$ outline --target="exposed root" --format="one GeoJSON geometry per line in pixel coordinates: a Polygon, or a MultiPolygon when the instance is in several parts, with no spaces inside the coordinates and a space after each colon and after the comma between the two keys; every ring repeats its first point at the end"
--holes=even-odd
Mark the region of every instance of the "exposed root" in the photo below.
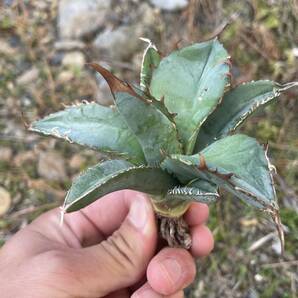
{"type": "Polygon", "coordinates": [[[163,239],[165,239],[170,247],[176,247],[188,249],[191,247],[191,238],[188,225],[187,224],[184,220],[183,217],[176,218],[172,218],[161,216],[159,214],[158,218],[160,230],[160,233],[163,239]]]}

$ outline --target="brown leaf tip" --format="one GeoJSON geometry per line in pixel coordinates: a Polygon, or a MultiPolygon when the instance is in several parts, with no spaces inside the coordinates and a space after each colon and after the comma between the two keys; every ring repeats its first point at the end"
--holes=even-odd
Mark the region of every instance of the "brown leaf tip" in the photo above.
{"type": "Polygon", "coordinates": [[[127,92],[128,89],[130,89],[125,82],[124,82],[111,73],[110,71],[100,65],[96,63],[87,63],[87,65],[94,69],[94,70],[102,75],[107,82],[112,92],[112,93],[119,92],[127,92]]]}
{"type": "Polygon", "coordinates": [[[100,65],[96,63],[86,63],[88,64],[85,64],[89,66],[102,75],[107,82],[110,88],[113,95],[118,92],[122,92],[127,93],[141,100],[146,103],[150,103],[145,99],[137,94],[130,84],[126,83],[126,82],[121,80],[110,72],[110,71],[100,65]]]}
{"type": "Polygon", "coordinates": [[[203,155],[201,154],[199,154],[199,170],[205,170],[209,169],[207,167],[206,161],[203,155]]]}

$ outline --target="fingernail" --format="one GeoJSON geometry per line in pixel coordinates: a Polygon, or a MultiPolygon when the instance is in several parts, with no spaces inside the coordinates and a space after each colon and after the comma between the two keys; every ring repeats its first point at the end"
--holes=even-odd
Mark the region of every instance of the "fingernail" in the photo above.
{"type": "Polygon", "coordinates": [[[160,298],[165,297],[155,292],[151,289],[145,289],[136,294],[132,295],[132,297],[130,298],[160,298]]]}
{"type": "Polygon", "coordinates": [[[164,273],[166,278],[170,281],[170,283],[176,286],[181,283],[182,275],[182,268],[179,262],[172,258],[167,258],[161,262],[161,267],[164,273]]]}
{"type": "Polygon", "coordinates": [[[148,208],[148,204],[145,199],[145,197],[141,195],[137,195],[136,199],[133,203],[131,209],[129,213],[129,219],[134,226],[139,230],[145,230],[147,222],[148,222],[148,212],[149,212],[148,208]]]}

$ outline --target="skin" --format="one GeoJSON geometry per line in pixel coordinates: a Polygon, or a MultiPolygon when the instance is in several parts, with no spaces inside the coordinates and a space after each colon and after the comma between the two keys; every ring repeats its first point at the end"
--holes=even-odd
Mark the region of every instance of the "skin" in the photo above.
{"type": "Polygon", "coordinates": [[[187,251],[183,249],[164,247],[159,243],[155,217],[148,197],[140,192],[125,190],[110,194],[79,211],[65,215],[63,227],[59,225],[60,210],[56,208],[42,215],[25,228],[20,231],[8,241],[0,251],[0,290],[2,298],[22,297],[27,298],[73,298],[77,297],[92,298],[102,297],[115,298],[121,297],[146,298],[170,297],[174,298],[183,297],[183,289],[194,280],[196,271],[194,258],[208,255],[213,248],[213,238],[211,232],[204,224],[208,217],[208,208],[205,204],[193,203],[184,217],[190,226],[193,243],[191,250],[187,251]]]}

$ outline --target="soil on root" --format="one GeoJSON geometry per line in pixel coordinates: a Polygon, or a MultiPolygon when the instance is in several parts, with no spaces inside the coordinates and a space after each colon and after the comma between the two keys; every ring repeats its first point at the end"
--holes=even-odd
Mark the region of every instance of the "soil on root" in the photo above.
{"type": "Polygon", "coordinates": [[[158,221],[160,229],[160,233],[162,238],[165,239],[170,247],[176,247],[188,249],[190,248],[192,243],[189,228],[183,217],[175,218],[171,218],[159,215],[158,217],[158,221]]]}

